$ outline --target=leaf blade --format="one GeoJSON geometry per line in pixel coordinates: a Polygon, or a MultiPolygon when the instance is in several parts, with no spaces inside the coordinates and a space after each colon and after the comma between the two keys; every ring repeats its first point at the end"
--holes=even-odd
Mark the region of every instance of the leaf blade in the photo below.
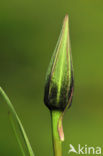
{"type": "Polygon", "coordinates": [[[23,148],[21,141],[21,139],[20,139],[18,134],[16,130],[15,123],[13,119],[13,117],[14,116],[19,127],[20,128],[21,136],[22,136],[28,151],[29,156],[35,156],[29,141],[25,131],[21,122],[12,104],[9,98],[1,87],[0,88],[0,93],[4,99],[6,103],[8,106],[9,110],[12,114],[13,116],[12,116],[11,116],[10,120],[12,124],[13,129],[16,136],[17,140],[22,152],[23,156],[27,156],[25,154],[25,150],[23,148]]]}

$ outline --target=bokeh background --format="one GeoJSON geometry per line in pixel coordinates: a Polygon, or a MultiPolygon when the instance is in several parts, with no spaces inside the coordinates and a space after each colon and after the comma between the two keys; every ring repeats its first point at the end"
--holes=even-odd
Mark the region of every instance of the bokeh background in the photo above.
{"type": "MultiPolygon", "coordinates": [[[[6,92],[10,98],[18,114],[21,119],[36,155],[39,156],[45,155],[46,156],[52,156],[53,154],[52,147],[50,113],[43,103],[45,75],[48,65],[57,41],[65,14],[69,13],[70,25],[70,34],[72,51],[74,70],[75,85],[74,92],[74,96],[72,106],[68,112],[65,115],[63,123],[65,135],[65,141],[63,144],[63,152],[65,156],[68,156],[69,144],[72,143],[76,149],[78,144],[92,146],[99,146],[103,147],[103,1],[101,0],[68,0],[60,1],[58,0],[54,1],[45,0],[41,1],[31,0],[1,0],[0,3],[0,85],[6,92]]],[[[21,152],[17,143],[8,118],[6,105],[0,101],[0,156],[21,156],[21,152]]]]}

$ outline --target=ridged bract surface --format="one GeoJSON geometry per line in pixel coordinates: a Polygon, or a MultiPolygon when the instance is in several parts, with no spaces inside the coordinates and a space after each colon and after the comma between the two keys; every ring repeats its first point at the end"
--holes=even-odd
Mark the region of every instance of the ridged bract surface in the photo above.
{"type": "Polygon", "coordinates": [[[68,16],[65,16],[65,17],[60,35],[59,39],[58,40],[57,44],[50,62],[46,76],[45,90],[44,101],[47,106],[50,110],[63,110],[67,107],[69,108],[70,104],[71,105],[73,90],[73,72],[72,61],[70,43],[69,33],[68,20],[68,16]]]}

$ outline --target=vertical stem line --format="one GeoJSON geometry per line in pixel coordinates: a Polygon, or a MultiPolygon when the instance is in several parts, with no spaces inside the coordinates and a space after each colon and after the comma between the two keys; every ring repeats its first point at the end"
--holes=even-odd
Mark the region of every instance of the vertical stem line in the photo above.
{"type": "Polygon", "coordinates": [[[51,111],[51,117],[52,131],[52,135],[53,139],[52,137],[53,141],[53,146],[54,156],[62,156],[62,140],[61,142],[58,130],[58,121],[62,112],[60,111],[51,111]]]}

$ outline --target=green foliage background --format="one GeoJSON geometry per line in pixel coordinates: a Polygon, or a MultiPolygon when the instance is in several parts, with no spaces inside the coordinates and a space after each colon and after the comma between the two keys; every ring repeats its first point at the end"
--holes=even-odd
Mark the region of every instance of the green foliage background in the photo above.
{"type": "MultiPolygon", "coordinates": [[[[77,147],[78,144],[92,146],[103,146],[103,80],[103,0],[68,0],[60,1],[58,0],[54,1],[45,0],[41,1],[31,0],[4,0],[6,1],[1,0],[0,3],[0,85],[6,92],[10,98],[21,119],[29,138],[33,148],[37,156],[43,155],[48,156],[53,156],[52,148],[51,131],[50,113],[43,103],[45,75],[48,65],[57,41],[61,28],[63,19],[66,13],[69,13],[70,25],[70,32],[72,52],[74,68],[74,75],[75,81],[74,96],[72,106],[69,111],[65,114],[64,121],[65,142],[63,144],[63,152],[65,156],[67,156],[70,143],[77,147]]],[[[8,118],[7,111],[5,111],[6,107],[0,100],[0,156],[20,156],[21,153],[12,130],[8,118]]]]}

